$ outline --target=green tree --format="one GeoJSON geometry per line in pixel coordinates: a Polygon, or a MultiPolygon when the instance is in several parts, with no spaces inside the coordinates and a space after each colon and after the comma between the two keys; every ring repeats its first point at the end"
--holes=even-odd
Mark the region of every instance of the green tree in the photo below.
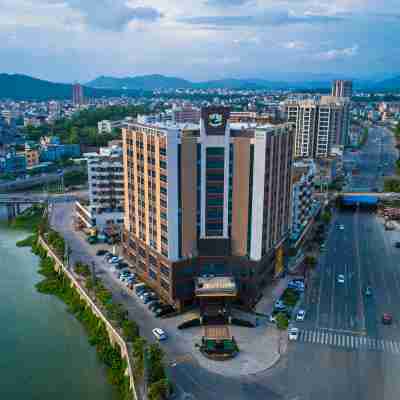
{"type": "Polygon", "coordinates": [[[287,329],[289,324],[289,320],[287,315],[284,313],[278,313],[276,316],[276,322],[278,329],[283,330],[287,329]]]}
{"type": "Polygon", "coordinates": [[[133,341],[132,346],[132,355],[134,359],[134,366],[135,374],[140,377],[143,377],[144,367],[144,353],[147,343],[147,342],[144,338],[140,337],[138,337],[133,341]]]}
{"type": "Polygon", "coordinates": [[[148,400],[162,400],[166,399],[169,393],[169,384],[167,379],[162,379],[150,385],[148,396],[148,400]]]}

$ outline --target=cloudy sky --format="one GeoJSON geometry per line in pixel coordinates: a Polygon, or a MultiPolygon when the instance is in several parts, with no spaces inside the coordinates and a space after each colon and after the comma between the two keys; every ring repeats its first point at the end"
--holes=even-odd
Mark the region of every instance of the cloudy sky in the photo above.
{"type": "Polygon", "coordinates": [[[400,0],[95,0],[0,0],[0,72],[21,73],[56,81],[87,81],[100,75],[127,76],[156,73],[178,76],[194,80],[216,79],[229,77],[242,78],[256,77],[276,80],[302,73],[330,73],[352,77],[370,77],[386,74],[400,74],[400,0]]]}

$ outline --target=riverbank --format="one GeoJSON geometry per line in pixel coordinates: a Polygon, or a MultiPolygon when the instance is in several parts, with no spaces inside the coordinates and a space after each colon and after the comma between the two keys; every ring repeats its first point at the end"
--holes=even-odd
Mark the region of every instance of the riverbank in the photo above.
{"type": "MultiPolygon", "coordinates": [[[[25,237],[29,232],[12,229],[2,225],[0,229],[0,266],[2,277],[0,281],[0,290],[3,300],[0,304],[0,316],[3,328],[0,332],[0,367],[2,371],[0,378],[0,397],[16,400],[54,400],[117,400],[117,392],[107,383],[106,370],[97,358],[96,354],[88,343],[84,329],[72,315],[65,311],[65,305],[56,298],[39,293],[34,286],[42,279],[37,272],[39,260],[28,248],[16,248],[15,243],[25,237]]],[[[5,209],[0,209],[0,219],[6,217],[5,209]]]]}

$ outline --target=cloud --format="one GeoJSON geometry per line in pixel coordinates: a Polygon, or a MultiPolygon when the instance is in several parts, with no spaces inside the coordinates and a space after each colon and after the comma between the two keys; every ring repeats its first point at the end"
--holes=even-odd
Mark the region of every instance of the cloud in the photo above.
{"type": "Polygon", "coordinates": [[[317,58],[321,60],[329,61],[347,58],[356,56],[358,53],[359,48],[358,44],[353,46],[349,48],[336,49],[333,49],[316,54],[316,58],[317,58]]]}
{"type": "Polygon", "coordinates": [[[233,7],[242,6],[251,1],[253,0],[208,0],[204,2],[207,6],[216,7],[233,7]]]}
{"type": "Polygon", "coordinates": [[[294,40],[294,41],[285,42],[282,46],[287,49],[294,49],[298,50],[306,48],[307,44],[306,43],[302,41],[298,41],[294,40]]]}
{"type": "Polygon", "coordinates": [[[123,30],[131,20],[138,20],[148,22],[153,22],[161,18],[163,15],[160,11],[155,8],[148,6],[129,7],[124,1],[120,0],[54,0],[53,3],[62,3],[67,5],[73,9],[77,10],[82,13],[87,24],[92,27],[106,30],[117,31],[123,30]]]}
{"type": "Polygon", "coordinates": [[[249,15],[245,16],[241,15],[213,16],[206,16],[184,17],[178,21],[189,24],[210,27],[229,27],[242,26],[246,27],[263,26],[267,25],[274,26],[297,24],[317,24],[342,21],[342,17],[321,15],[295,15],[285,11],[279,12],[271,12],[258,15],[249,15]]]}

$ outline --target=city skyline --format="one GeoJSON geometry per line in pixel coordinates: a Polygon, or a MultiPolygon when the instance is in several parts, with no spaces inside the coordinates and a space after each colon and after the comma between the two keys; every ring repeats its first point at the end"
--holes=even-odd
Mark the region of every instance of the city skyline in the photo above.
{"type": "Polygon", "coordinates": [[[297,1],[213,0],[198,2],[183,2],[162,0],[137,2],[111,1],[107,0],[79,2],[75,0],[43,0],[36,2],[29,0],[3,1],[2,8],[0,37],[3,43],[0,53],[2,61],[2,72],[27,74],[54,81],[71,82],[75,80],[86,82],[100,75],[129,76],[156,73],[178,76],[193,80],[259,77],[273,80],[282,79],[290,73],[335,73],[341,76],[362,78],[395,74],[399,59],[397,40],[400,28],[398,22],[400,7],[394,0],[337,0],[329,2],[297,1]]]}

